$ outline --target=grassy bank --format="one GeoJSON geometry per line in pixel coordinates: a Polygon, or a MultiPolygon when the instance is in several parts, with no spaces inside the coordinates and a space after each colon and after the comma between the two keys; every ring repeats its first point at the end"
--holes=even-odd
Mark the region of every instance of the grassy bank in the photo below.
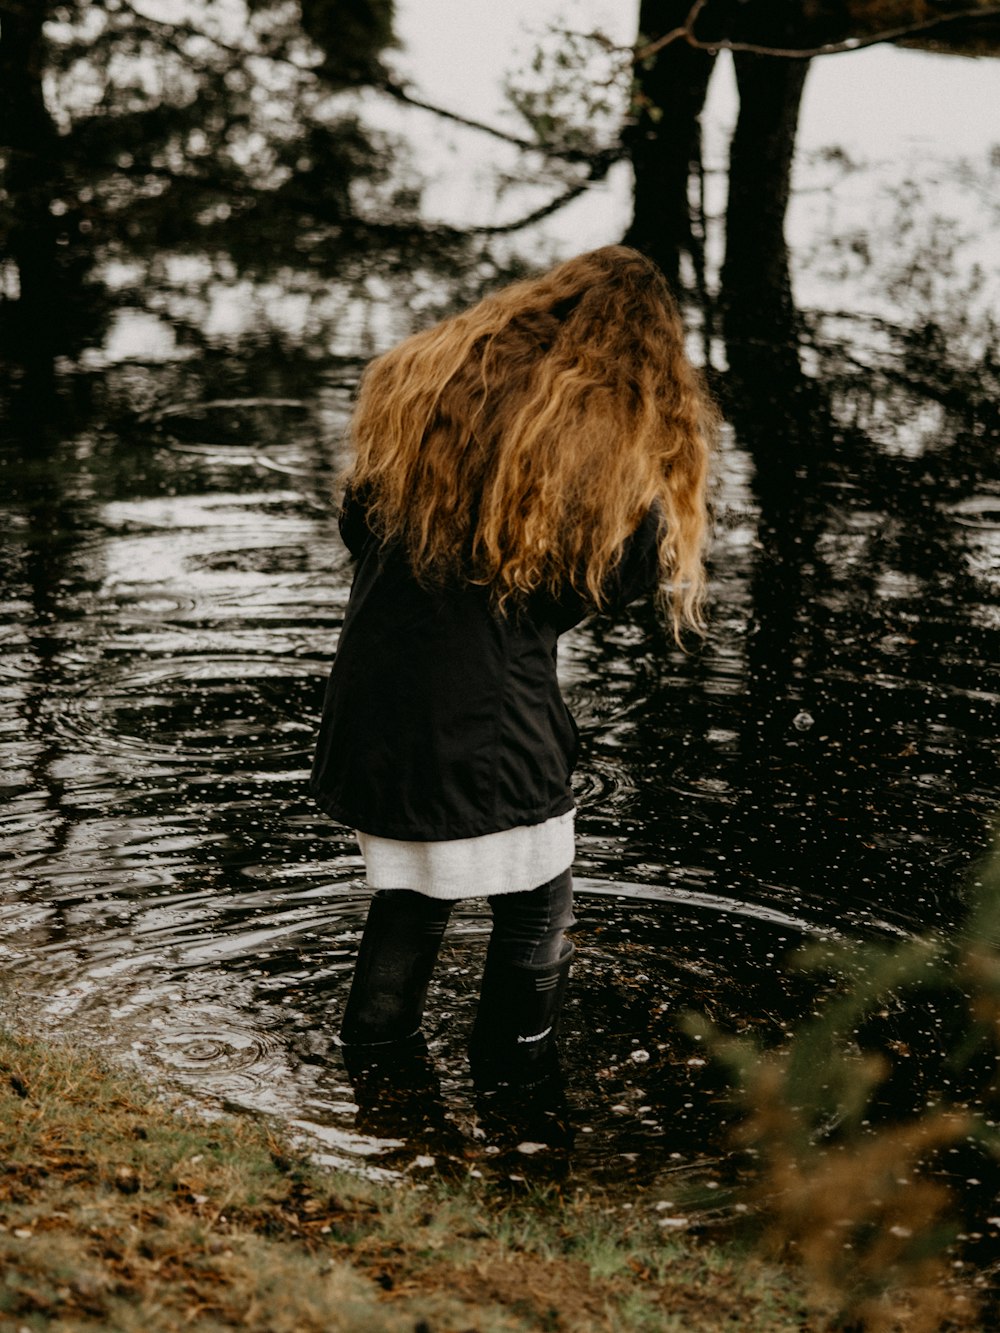
{"type": "Polygon", "coordinates": [[[320,1330],[405,1330],[409,1333],[490,1333],[494,1330],[785,1330],[826,1327],[818,1312],[808,1316],[792,1276],[731,1244],[723,1246],[660,1230],[651,1212],[610,1211],[604,1202],[543,1193],[514,1199],[479,1181],[376,1185],[313,1167],[252,1118],[200,1120],[167,1105],[137,1079],[70,1049],[0,1033],[0,1329],[204,1330],[237,1327],[274,1333],[320,1330]]]}

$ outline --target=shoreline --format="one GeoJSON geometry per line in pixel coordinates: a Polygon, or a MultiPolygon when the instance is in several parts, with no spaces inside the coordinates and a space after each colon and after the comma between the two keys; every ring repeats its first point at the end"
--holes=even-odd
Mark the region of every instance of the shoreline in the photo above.
{"type": "Polygon", "coordinates": [[[263,1119],[225,1114],[209,1119],[167,1100],[155,1086],[99,1055],[0,1029],[0,1328],[22,1329],[205,1330],[239,1327],[269,1333],[331,1329],[479,1333],[507,1330],[742,1330],[771,1333],[830,1326],[793,1269],[756,1257],[742,1240],[671,1233],[648,1215],[609,1205],[599,1195],[567,1197],[553,1184],[513,1194],[508,1184],[430,1174],[387,1184],[317,1166],[263,1119]]]}

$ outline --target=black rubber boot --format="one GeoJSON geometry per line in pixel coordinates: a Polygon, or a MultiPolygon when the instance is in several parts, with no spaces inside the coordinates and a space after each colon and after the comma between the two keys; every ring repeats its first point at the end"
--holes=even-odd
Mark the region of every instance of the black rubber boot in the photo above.
{"type": "Polygon", "coordinates": [[[429,983],[447,922],[450,904],[438,904],[426,899],[419,902],[392,894],[376,895],[371,902],[339,1036],[345,1046],[374,1046],[402,1042],[419,1032],[429,983]]]}
{"type": "Polygon", "coordinates": [[[536,965],[514,964],[488,950],[477,1013],[469,1049],[470,1063],[477,1090],[484,1091],[504,1086],[531,1087],[552,1079],[559,1074],[555,1040],[574,948],[567,939],[561,956],[556,962],[536,965]]]}

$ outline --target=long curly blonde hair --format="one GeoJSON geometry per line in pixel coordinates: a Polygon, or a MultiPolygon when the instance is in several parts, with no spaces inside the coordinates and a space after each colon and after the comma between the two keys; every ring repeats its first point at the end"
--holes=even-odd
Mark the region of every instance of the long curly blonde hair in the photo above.
{"type": "Polygon", "coordinates": [[[464,312],[405,340],[369,366],[362,380],[351,431],[355,455],[348,482],[366,495],[370,523],[381,540],[402,542],[417,579],[430,582],[455,578],[488,585],[501,609],[541,589],[554,593],[571,584],[595,609],[602,607],[605,585],[631,533],[654,503],[662,509],[660,549],[661,589],[677,635],[683,625],[702,628],[707,474],[717,415],[698,373],[685,356],[680,315],[661,272],[640,253],[622,246],[608,246],[569,260],[541,276],[509,285],[464,312]]]}

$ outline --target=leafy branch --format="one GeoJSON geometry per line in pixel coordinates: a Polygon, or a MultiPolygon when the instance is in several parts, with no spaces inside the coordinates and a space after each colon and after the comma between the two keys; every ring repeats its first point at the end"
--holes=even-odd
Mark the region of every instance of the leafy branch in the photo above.
{"type": "MultiPolygon", "coordinates": [[[[476,118],[464,115],[414,94],[405,84],[387,75],[373,80],[357,80],[353,86],[370,88],[400,102],[511,145],[525,152],[540,152],[549,158],[591,165],[592,174],[603,175],[606,170],[605,155],[574,148],[550,146],[528,139],[476,118]]],[[[316,78],[322,74],[323,62],[305,62],[292,56],[287,50],[256,49],[228,42],[216,34],[186,22],[162,20],[146,14],[129,0],[120,0],[120,8],[126,11],[150,33],[156,32],[164,43],[177,54],[190,58],[190,53],[183,45],[183,41],[205,41],[221,52],[246,60],[259,60],[288,66],[301,75],[316,78]]]]}
{"type": "Polygon", "coordinates": [[[316,75],[321,66],[296,60],[286,51],[270,51],[262,49],[254,49],[228,42],[217,34],[198,27],[193,24],[174,20],[162,20],[146,14],[129,0],[119,0],[119,12],[125,10],[139,23],[145,25],[148,32],[155,31],[165,38],[175,40],[184,38],[208,42],[218,50],[243,59],[258,59],[288,65],[300,73],[308,75],[316,75]]]}

